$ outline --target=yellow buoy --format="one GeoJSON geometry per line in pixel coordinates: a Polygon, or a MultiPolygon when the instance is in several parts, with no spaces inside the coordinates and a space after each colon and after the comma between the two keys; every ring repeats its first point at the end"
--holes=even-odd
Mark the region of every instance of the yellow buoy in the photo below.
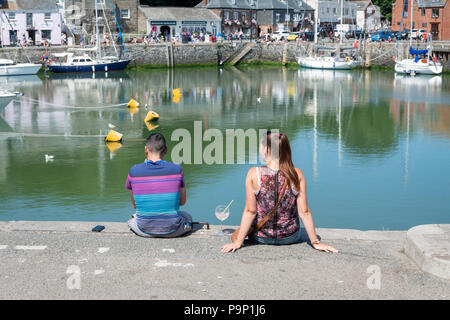
{"type": "Polygon", "coordinates": [[[108,142],[118,142],[122,141],[123,134],[122,134],[111,129],[108,134],[105,138],[105,141],[108,142]]]}
{"type": "Polygon", "coordinates": [[[175,103],[180,103],[181,99],[181,96],[177,95],[174,95],[172,101],[175,103]]]}
{"type": "Polygon", "coordinates": [[[118,150],[118,149],[122,147],[122,144],[119,142],[106,142],[106,145],[110,152],[113,153],[118,150]]]}
{"type": "Polygon", "coordinates": [[[159,115],[155,112],[151,110],[147,113],[147,116],[146,116],[144,121],[147,122],[151,121],[156,120],[159,118],[159,115]]]}
{"type": "Polygon", "coordinates": [[[139,108],[135,107],[129,107],[128,110],[131,115],[132,115],[138,112],[139,110],[139,108]]]}
{"type": "Polygon", "coordinates": [[[159,125],[150,123],[151,122],[145,122],[146,125],[148,130],[151,131],[157,128],[158,126],[159,128],[159,125]]]}
{"type": "Polygon", "coordinates": [[[182,94],[181,89],[179,88],[175,89],[174,88],[172,92],[174,96],[178,96],[176,95],[181,96],[182,94]]]}
{"type": "Polygon", "coordinates": [[[127,107],[134,108],[135,108],[139,107],[139,103],[135,100],[132,97],[131,99],[127,105],[127,107]]]}

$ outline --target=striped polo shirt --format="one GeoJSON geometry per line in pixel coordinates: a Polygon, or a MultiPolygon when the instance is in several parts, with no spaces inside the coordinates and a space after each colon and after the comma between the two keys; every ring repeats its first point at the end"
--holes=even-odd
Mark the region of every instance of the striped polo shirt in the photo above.
{"type": "Polygon", "coordinates": [[[185,187],[183,170],[180,165],[173,163],[161,160],[155,162],[147,160],[143,163],[135,165],[130,169],[126,182],[126,189],[132,190],[136,206],[136,215],[138,228],[149,234],[168,234],[176,230],[181,219],[178,213],[180,205],[180,188],[185,187]]]}

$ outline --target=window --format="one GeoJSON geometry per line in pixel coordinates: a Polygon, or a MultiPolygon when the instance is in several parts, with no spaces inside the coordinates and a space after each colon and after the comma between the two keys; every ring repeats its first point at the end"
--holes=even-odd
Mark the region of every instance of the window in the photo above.
{"type": "Polygon", "coordinates": [[[291,15],[287,14],[285,16],[285,21],[288,22],[290,21],[290,16],[291,15]]]}
{"type": "Polygon", "coordinates": [[[102,5],[106,4],[105,3],[105,0],[96,0],[96,3],[102,5]]]}
{"type": "Polygon", "coordinates": [[[280,22],[280,14],[278,13],[276,13],[276,20],[275,18],[276,22],[280,22]]]}
{"type": "Polygon", "coordinates": [[[426,10],[424,9],[421,10],[421,15],[424,16],[426,15],[426,10]]]}
{"type": "Polygon", "coordinates": [[[439,16],[439,9],[432,9],[432,18],[438,18],[439,16]]]}
{"type": "Polygon", "coordinates": [[[46,39],[50,39],[51,37],[51,30],[42,30],[41,32],[41,36],[42,40],[46,39]]]}
{"type": "Polygon", "coordinates": [[[47,12],[45,14],[45,20],[51,20],[52,18],[51,17],[51,13],[47,12]]]}
{"type": "Polygon", "coordinates": [[[330,12],[330,8],[327,8],[327,12],[329,15],[330,12]]]}
{"type": "Polygon", "coordinates": [[[348,15],[349,13],[349,9],[347,7],[344,11],[345,15],[349,16],[348,15]]]}
{"type": "Polygon", "coordinates": [[[426,22],[422,24],[422,27],[426,28],[427,27],[427,23],[426,22]]]}
{"type": "Polygon", "coordinates": [[[238,12],[233,12],[233,18],[234,20],[238,20],[238,12]]]}
{"type": "Polygon", "coordinates": [[[124,19],[130,19],[130,9],[121,9],[120,12],[120,17],[124,19]]]}
{"type": "Polygon", "coordinates": [[[230,12],[229,11],[225,11],[224,14],[224,18],[225,20],[229,20],[230,16],[230,12]]]}
{"type": "Polygon", "coordinates": [[[8,15],[9,20],[15,20],[16,18],[15,12],[9,12],[8,15]]]}
{"type": "Polygon", "coordinates": [[[335,8],[333,8],[333,13],[336,14],[337,14],[337,9],[335,8]]]}

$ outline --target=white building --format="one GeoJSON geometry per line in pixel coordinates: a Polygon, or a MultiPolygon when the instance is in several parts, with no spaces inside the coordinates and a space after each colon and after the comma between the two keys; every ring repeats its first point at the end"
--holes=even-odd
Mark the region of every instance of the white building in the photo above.
{"type": "Polygon", "coordinates": [[[375,6],[370,0],[358,1],[352,1],[357,7],[357,14],[356,21],[358,29],[366,31],[370,31],[378,29],[381,27],[381,13],[379,7],[375,6]]]}
{"type": "Polygon", "coordinates": [[[221,33],[221,17],[216,14],[212,10],[201,8],[173,7],[159,7],[139,6],[139,14],[144,16],[146,18],[144,19],[139,18],[139,30],[144,30],[144,26],[141,25],[141,21],[145,21],[145,29],[148,35],[149,33],[165,34],[171,36],[176,36],[185,33],[192,33],[197,32],[210,33],[212,36],[221,33]]]}
{"type": "Polygon", "coordinates": [[[2,2],[0,14],[0,42],[6,46],[15,45],[19,40],[23,45],[24,43],[40,45],[46,39],[53,45],[61,45],[61,17],[60,12],[55,0],[6,0],[2,2]]]}

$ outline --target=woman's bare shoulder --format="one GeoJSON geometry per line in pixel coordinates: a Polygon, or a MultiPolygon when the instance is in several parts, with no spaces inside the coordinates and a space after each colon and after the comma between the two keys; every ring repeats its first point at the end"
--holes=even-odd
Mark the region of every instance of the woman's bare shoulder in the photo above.
{"type": "Polygon", "coordinates": [[[303,173],[299,168],[295,168],[296,171],[300,179],[303,179],[304,177],[303,173]]]}

